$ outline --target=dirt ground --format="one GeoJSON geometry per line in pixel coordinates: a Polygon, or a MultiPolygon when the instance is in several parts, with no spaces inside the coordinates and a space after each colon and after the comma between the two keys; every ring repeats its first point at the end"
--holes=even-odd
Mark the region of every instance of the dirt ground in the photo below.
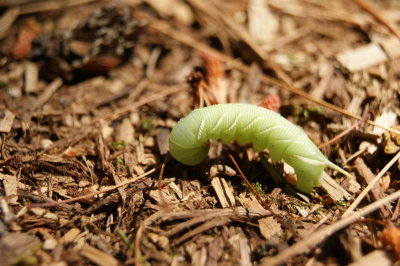
{"type": "Polygon", "coordinates": [[[391,265],[400,263],[400,178],[400,129],[398,125],[400,78],[400,2],[396,0],[208,0],[123,0],[119,1],[67,0],[2,0],[0,7],[0,265],[253,265],[391,265]],[[295,189],[296,177],[284,162],[271,162],[267,151],[258,154],[250,147],[211,141],[209,157],[196,167],[183,165],[169,156],[168,137],[176,122],[194,109],[214,104],[236,102],[251,103],[278,112],[293,123],[299,125],[330,161],[350,172],[354,179],[325,167],[323,183],[308,194],[295,189]],[[247,185],[242,176],[247,177],[251,186],[247,185]]]}

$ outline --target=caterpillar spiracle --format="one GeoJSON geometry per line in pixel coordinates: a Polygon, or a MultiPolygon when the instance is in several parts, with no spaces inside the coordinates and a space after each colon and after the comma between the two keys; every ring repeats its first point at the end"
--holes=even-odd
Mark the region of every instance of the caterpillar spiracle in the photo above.
{"type": "Polygon", "coordinates": [[[172,130],[169,140],[170,155],[178,161],[187,165],[197,165],[207,157],[209,149],[208,140],[213,139],[219,139],[226,144],[236,139],[240,146],[252,143],[253,147],[258,153],[268,148],[270,157],[273,161],[283,160],[294,168],[297,179],[296,185],[299,190],[307,193],[311,192],[312,188],[320,185],[324,168],[329,167],[351,178],[351,174],[328,160],[308,137],[300,127],[293,124],[277,113],[255,105],[238,103],[214,105],[194,110],[188,115],[180,120],[172,130]]]}

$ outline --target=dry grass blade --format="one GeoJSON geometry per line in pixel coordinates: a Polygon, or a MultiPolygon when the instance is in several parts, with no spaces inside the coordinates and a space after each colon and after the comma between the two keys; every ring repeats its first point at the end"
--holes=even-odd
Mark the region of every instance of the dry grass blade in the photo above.
{"type": "MultiPolygon", "coordinates": [[[[248,74],[251,70],[250,67],[244,64],[239,61],[217,51],[210,47],[199,42],[187,35],[183,35],[176,31],[165,23],[158,21],[154,21],[148,26],[182,43],[200,51],[205,52],[211,51],[221,60],[231,65],[248,74]]],[[[300,89],[294,87],[276,79],[263,74],[261,79],[267,84],[271,84],[276,86],[287,90],[294,94],[314,103],[339,113],[358,120],[362,120],[363,118],[357,115],[352,114],[345,110],[341,108],[322,100],[313,98],[308,94],[300,89]]],[[[378,124],[372,121],[368,120],[367,123],[374,126],[378,127],[390,132],[395,133],[400,135],[400,131],[378,124]]]]}
{"type": "Polygon", "coordinates": [[[140,246],[141,242],[141,240],[143,233],[144,227],[142,224],[139,228],[137,234],[136,232],[135,245],[135,265],[139,265],[139,266],[143,265],[142,255],[140,246]]]}
{"type": "Polygon", "coordinates": [[[392,159],[376,176],[368,185],[358,196],[354,201],[349,207],[343,215],[343,217],[349,216],[361,202],[369,191],[371,190],[382,177],[400,158],[400,152],[398,152],[392,159]]]}
{"type": "Polygon", "coordinates": [[[383,24],[386,28],[398,38],[400,39],[400,32],[390,23],[380,14],[378,10],[371,5],[366,2],[367,1],[361,0],[352,0],[354,3],[358,5],[373,16],[376,20],[383,24]]]}
{"type": "MultiPolygon", "coordinates": [[[[375,177],[375,176],[367,165],[361,157],[360,157],[355,160],[355,166],[360,176],[360,178],[362,178],[366,184],[369,184],[375,177]]],[[[373,186],[371,190],[371,194],[372,198],[369,197],[367,198],[370,202],[374,200],[379,200],[379,199],[384,197],[384,192],[381,187],[382,186],[373,186]]],[[[391,205],[384,205],[380,210],[381,218],[384,220],[392,215],[391,205]]]]}
{"type": "Polygon", "coordinates": [[[261,265],[269,266],[275,265],[279,265],[287,261],[293,257],[299,254],[306,252],[311,248],[314,247],[336,232],[353,223],[360,219],[366,215],[378,209],[384,205],[396,199],[400,198],[400,191],[398,191],[389,196],[388,196],[365,207],[358,212],[345,217],[331,225],[328,226],[316,232],[304,239],[298,242],[294,245],[288,248],[274,257],[267,257],[263,259],[261,265]]]}

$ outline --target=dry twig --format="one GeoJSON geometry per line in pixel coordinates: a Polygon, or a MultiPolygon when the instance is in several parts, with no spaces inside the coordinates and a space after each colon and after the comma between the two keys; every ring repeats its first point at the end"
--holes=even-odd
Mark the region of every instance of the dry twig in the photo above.
{"type": "Polygon", "coordinates": [[[365,207],[358,212],[343,218],[335,223],[315,232],[315,233],[300,241],[293,245],[277,255],[272,257],[265,257],[262,261],[261,265],[269,266],[272,265],[278,265],[288,261],[293,257],[299,254],[306,252],[311,248],[314,247],[325,240],[330,236],[336,232],[360,219],[364,216],[378,209],[382,206],[396,199],[400,198],[400,191],[398,191],[389,196],[388,196],[365,207]]]}
{"type": "Polygon", "coordinates": [[[358,196],[345,212],[343,215],[343,217],[349,216],[358,205],[359,205],[366,195],[372,188],[382,177],[390,168],[391,166],[397,162],[400,158],[400,152],[398,152],[392,159],[376,176],[368,185],[358,196]]]}
{"type": "Polygon", "coordinates": [[[58,205],[70,203],[82,200],[91,198],[97,195],[111,191],[119,188],[124,186],[138,181],[144,177],[145,177],[155,172],[157,168],[153,168],[153,169],[147,172],[132,179],[127,180],[120,183],[116,185],[105,188],[101,190],[77,197],[65,200],[54,202],[54,201],[46,203],[32,204],[31,207],[51,207],[58,206],[58,205]]]}

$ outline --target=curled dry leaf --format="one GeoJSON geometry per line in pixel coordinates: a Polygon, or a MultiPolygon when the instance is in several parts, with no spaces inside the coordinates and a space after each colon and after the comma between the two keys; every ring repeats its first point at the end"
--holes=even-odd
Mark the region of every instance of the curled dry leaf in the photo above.
{"type": "Polygon", "coordinates": [[[259,104],[263,107],[275,112],[278,112],[280,108],[281,105],[280,98],[278,95],[274,94],[270,94],[270,95],[265,96],[261,104],[259,104]]]}
{"type": "Polygon", "coordinates": [[[204,63],[206,73],[206,77],[209,85],[212,86],[218,86],[219,81],[224,78],[224,73],[225,69],[223,64],[214,54],[205,52],[200,55],[200,56],[204,63]]]}
{"type": "Polygon", "coordinates": [[[40,24],[34,19],[30,18],[25,21],[23,28],[19,31],[18,39],[16,45],[12,51],[12,55],[17,59],[25,58],[29,56],[31,52],[32,48],[32,41],[42,32],[42,28],[40,24]]]}
{"type": "Polygon", "coordinates": [[[225,69],[224,65],[213,53],[209,52],[201,53],[201,57],[204,63],[206,77],[206,81],[208,85],[206,88],[209,95],[210,100],[214,103],[226,103],[227,94],[226,87],[224,83],[224,75],[225,69]]]}

